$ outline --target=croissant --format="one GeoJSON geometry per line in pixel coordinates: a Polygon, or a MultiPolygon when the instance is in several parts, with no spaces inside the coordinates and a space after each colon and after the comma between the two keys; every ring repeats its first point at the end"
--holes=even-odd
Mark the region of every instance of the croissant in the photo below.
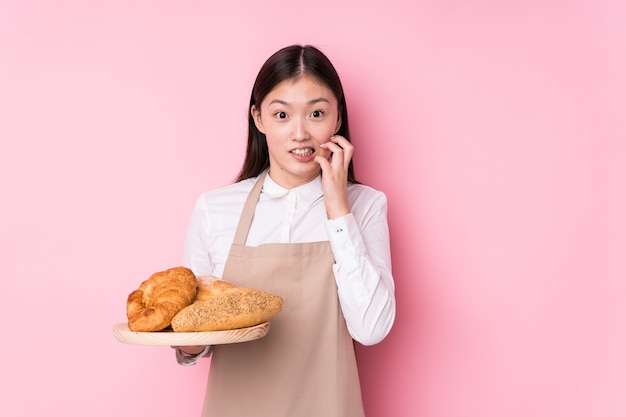
{"type": "Polygon", "coordinates": [[[170,326],[172,318],[180,311],[194,301],[196,294],[197,279],[190,269],[183,267],[177,267],[153,274],[128,296],[127,305],[128,326],[130,330],[139,332],[158,331],[170,326]]]}
{"type": "Polygon", "coordinates": [[[278,295],[263,291],[249,288],[235,286],[219,279],[215,279],[211,282],[203,282],[198,279],[198,287],[195,301],[175,315],[171,323],[172,329],[176,332],[203,332],[235,329],[253,326],[266,322],[282,310],[283,299],[278,295]]]}

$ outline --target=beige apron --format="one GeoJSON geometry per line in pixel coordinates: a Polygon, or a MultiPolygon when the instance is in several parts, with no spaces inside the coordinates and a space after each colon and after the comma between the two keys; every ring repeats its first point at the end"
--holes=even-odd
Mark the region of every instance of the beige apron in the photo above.
{"type": "Polygon", "coordinates": [[[340,308],[333,270],[334,258],[329,242],[279,244],[267,244],[256,247],[244,246],[265,177],[265,173],[259,179],[248,196],[225,267],[223,279],[234,284],[269,291],[281,295],[284,300],[283,310],[271,320],[269,334],[258,341],[214,346],[203,414],[204,417],[364,417],[352,337],[349,334],[340,308]]]}

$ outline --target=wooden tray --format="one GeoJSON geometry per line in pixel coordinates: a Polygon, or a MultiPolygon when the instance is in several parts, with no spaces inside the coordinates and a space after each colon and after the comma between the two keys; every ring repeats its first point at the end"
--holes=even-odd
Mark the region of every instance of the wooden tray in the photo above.
{"type": "Polygon", "coordinates": [[[170,331],[148,332],[136,332],[129,330],[127,323],[118,323],[113,326],[113,334],[118,341],[125,343],[141,345],[166,346],[198,346],[207,345],[228,344],[244,342],[255,340],[263,337],[269,332],[269,321],[255,326],[240,329],[206,332],[176,332],[170,331]]]}

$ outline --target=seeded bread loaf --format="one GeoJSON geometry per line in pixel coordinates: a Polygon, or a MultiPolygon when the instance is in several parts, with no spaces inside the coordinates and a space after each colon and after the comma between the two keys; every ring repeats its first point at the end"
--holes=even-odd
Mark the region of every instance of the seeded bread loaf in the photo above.
{"type": "Polygon", "coordinates": [[[266,322],[280,312],[282,308],[283,299],[278,295],[259,290],[235,286],[221,280],[212,278],[211,280],[199,279],[196,297],[195,301],[175,315],[171,323],[172,329],[176,332],[201,332],[238,329],[257,325],[266,322]]]}

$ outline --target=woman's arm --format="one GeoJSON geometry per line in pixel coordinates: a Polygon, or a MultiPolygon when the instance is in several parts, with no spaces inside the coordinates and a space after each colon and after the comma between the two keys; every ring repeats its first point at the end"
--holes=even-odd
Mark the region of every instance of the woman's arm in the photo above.
{"type": "Polygon", "coordinates": [[[351,202],[349,198],[347,178],[349,166],[354,150],[353,145],[343,137],[336,135],[321,146],[331,151],[331,157],[327,159],[317,155],[316,159],[322,170],[322,183],[325,205],[329,218],[327,222],[329,237],[336,261],[334,269],[342,311],[349,331],[353,338],[364,345],[371,345],[382,341],[390,331],[395,319],[395,307],[394,284],[391,272],[391,263],[387,217],[387,201],[383,193],[367,188],[360,189],[363,193],[351,202]]]}
{"type": "MultiPolygon", "coordinates": [[[[207,247],[208,245],[204,231],[206,230],[204,223],[207,217],[202,198],[199,198],[194,207],[188,226],[185,240],[184,253],[184,265],[192,270],[196,276],[203,275],[209,275],[213,272],[213,267],[207,247]]],[[[179,365],[190,366],[195,364],[202,357],[210,356],[211,352],[211,346],[172,346],[176,351],[176,359],[179,365]]]]}
{"type": "Polygon", "coordinates": [[[208,210],[206,209],[204,200],[201,196],[195,204],[187,229],[184,247],[184,265],[193,271],[196,276],[207,275],[213,275],[214,267],[209,252],[209,245],[207,233],[208,228],[206,224],[208,215],[208,210]]]}
{"type": "Polygon", "coordinates": [[[340,303],[349,332],[355,340],[364,345],[372,345],[380,342],[388,335],[395,319],[395,288],[391,268],[391,260],[387,219],[387,202],[383,193],[374,191],[365,198],[360,198],[353,202],[352,213],[327,222],[329,237],[336,261],[334,269],[340,303]]]}

